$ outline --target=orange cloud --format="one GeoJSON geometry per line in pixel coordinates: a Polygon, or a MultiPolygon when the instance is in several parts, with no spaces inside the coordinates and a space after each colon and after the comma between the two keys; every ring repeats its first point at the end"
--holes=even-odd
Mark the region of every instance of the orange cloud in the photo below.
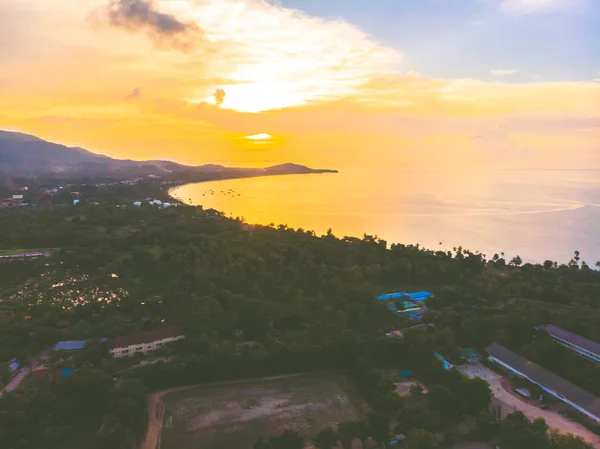
{"type": "MultiPolygon", "coordinates": [[[[311,165],[369,164],[385,160],[413,164],[434,160],[442,164],[501,161],[507,156],[521,158],[527,149],[533,161],[544,147],[552,148],[554,161],[595,164],[589,154],[598,144],[600,83],[571,82],[522,84],[428,78],[412,72],[401,73],[402,52],[379,44],[370,36],[346,22],[319,19],[263,0],[191,0],[165,1],[121,0],[118,5],[143,5],[140,10],[119,10],[118,24],[138,27],[151,35],[129,32],[128,28],[108,26],[106,20],[90,20],[90,14],[106,10],[106,0],[91,0],[87,2],[24,0],[18,4],[20,16],[32,22],[6,29],[12,42],[18,42],[18,58],[12,49],[0,48],[0,128],[18,129],[68,144],[79,145],[114,156],[136,158],[173,158],[186,163],[246,160],[249,150],[272,162],[294,161],[311,165]],[[157,51],[152,33],[162,32],[192,39],[186,52],[173,51],[167,46],[157,51]],[[256,145],[243,137],[263,133],[277,136],[267,145],[256,145]]],[[[0,0],[0,14],[13,18],[16,5],[9,0],[0,0]]]]}

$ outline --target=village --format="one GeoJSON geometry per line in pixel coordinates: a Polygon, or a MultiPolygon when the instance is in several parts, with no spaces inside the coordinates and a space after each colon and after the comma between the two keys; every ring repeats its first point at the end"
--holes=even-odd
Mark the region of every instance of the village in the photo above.
{"type": "MultiPolygon", "coordinates": [[[[481,378],[489,383],[494,399],[493,403],[505,415],[519,410],[531,419],[544,418],[550,427],[581,437],[595,447],[600,447],[600,436],[593,431],[600,422],[600,398],[565,380],[514,352],[496,343],[479,350],[472,348],[461,348],[453,357],[457,362],[456,366],[437,352],[433,354],[441,363],[445,370],[455,369],[469,378],[481,378]]],[[[531,332],[546,334],[560,344],[593,363],[600,363],[600,344],[550,324],[537,326],[531,332]]],[[[392,312],[405,316],[416,322],[422,322],[423,314],[429,310],[425,302],[434,295],[428,292],[399,293],[383,294],[377,298],[392,312]]],[[[407,332],[425,332],[434,331],[434,323],[420,323],[401,329],[395,329],[385,334],[389,338],[404,338],[407,332]]],[[[397,385],[400,391],[408,392],[414,383],[409,381],[397,385]]],[[[410,376],[410,370],[400,375],[410,376]]]]}
{"type": "MultiPolygon", "coordinates": [[[[542,417],[551,428],[580,437],[596,448],[600,448],[600,436],[592,431],[600,422],[600,400],[590,393],[498,344],[494,343],[484,348],[459,348],[456,353],[449,354],[433,353],[431,357],[438,360],[445,371],[455,370],[467,378],[480,378],[488,383],[493,396],[491,408],[503,417],[520,410],[531,421],[542,417]]],[[[72,365],[74,356],[92,346],[99,347],[115,360],[123,360],[118,369],[122,372],[156,362],[169,363],[176,358],[167,347],[186,338],[182,327],[165,325],[153,330],[140,331],[127,335],[96,340],[79,340],[61,341],[43,350],[35,357],[27,361],[13,359],[8,362],[12,377],[3,388],[0,395],[23,388],[39,388],[40,384],[71,375],[77,368],[72,365]]],[[[426,302],[435,296],[431,293],[420,291],[384,294],[377,297],[377,302],[393,314],[403,316],[409,326],[391,330],[385,334],[388,339],[403,339],[412,334],[436,332],[433,322],[424,322],[423,318],[432,316],[426,302]]],[[[552,325],[539,325],[531,331],[544,334],[593,363],[600,363],[600,344],[552,325]]],[[[428,395],[428,386],[408,367],[392,375],[396,393],[403,398],[408,398],[417,391],[424,395],[428,395]]],[[[398,434],[389,442],[388,447],[402,447],[407,435],[398,434]]],[[[170,415],[163,420],[174,418],[170,415]]],[[[482,444],[478,448],[489,447],[482,444]]],[[[115,382],[119,382],[118,373],[115,382]]]]}
{"type": "MultiPolygon", "coordinates": [[[[61,377],[66,377],[76,370],[68,364],[72,355],[85,349],[90,342],[86,340],[59,341],[52,347],[46,348],[39,353],[33,360],[23,363],[13,358],[7,363],[12,373],[12,377],[0,392],[0,396],[6,391],[14,391],[24,382],[30,388],[34,388],[41,382],[51,381],[61,377]],[[63,364],[62,368],[56,367],[63,364]]],[[[167,345],[186,338],[180,326],[165,326],[151,331],[141,331],[128,335],[111,338],[103,338],[96,342],[105,347],[111,357],[117,358],[140,356],[133,364],[123,365],[123,369],[129,369],[136,366],[142,366],[150,362],[143,358],[149,353],[161,350],[167,345]]],[[[161,357],[152,359],[153,363],[167,359],[161,357]]]]}
{"type": "Polygon", "coordinates": [[[144,205],[154,206],[165,208],[179,206],[180,202],[169,197],[167,191],[169,187],[178,184],[173,181],[164,181],[156,175],[149,175],[144,178],[138,178],[116,181],[99,182],[90,184],[82,183],[69,183],[63,182],[53,185],[47,182],[40,184],[30,181],[29,185],[16,188],[10,196],[0,199],[0,210],[8,210],[18,208],[28,208],[56,206],[89,204],[93,205],[108,204],[123,207],[130,205],[137,207],[144,205]],[[142,198],[136,198],[135,195],[143,195],[144,192],[149,193],[154,193],[155,196],[146,196],[142,198]]]}

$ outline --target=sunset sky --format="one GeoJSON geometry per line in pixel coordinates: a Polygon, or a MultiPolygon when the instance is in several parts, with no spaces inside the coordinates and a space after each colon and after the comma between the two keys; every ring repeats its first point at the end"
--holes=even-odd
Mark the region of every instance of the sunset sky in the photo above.
{"type": "Polygon", "coordinates": [[[319,168],[342,168],[349,165],[372,166],[393,163],[415,166],[470,166],[565,168],[600,168],[600,1],[594,0],[319,0],[0,0],[0,129],[19,131],[119,158],[168,159],[190,164],[217,163],[240,166],[295,162],[319,168]]]}

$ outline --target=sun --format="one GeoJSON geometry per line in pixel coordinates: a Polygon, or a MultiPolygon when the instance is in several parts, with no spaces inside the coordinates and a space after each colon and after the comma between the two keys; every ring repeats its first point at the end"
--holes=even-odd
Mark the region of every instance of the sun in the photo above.
{"type": "Polygon", "coordinates": [[[269,141],[273,139],[273,136],[269,134],[265,133],[262,133],[258,134],[245,136],[246,139],[257,142],[262,142],[269,141]]]}

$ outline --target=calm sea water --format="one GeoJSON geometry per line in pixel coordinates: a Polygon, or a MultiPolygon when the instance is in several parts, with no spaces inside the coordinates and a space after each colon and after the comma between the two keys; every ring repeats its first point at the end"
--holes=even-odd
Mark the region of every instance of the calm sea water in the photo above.
{"type": "Polygon", "coordinates": [[[600,170],[479,171],[475,172],[404,170],[370,171],[358,169],[349,169],[337,174],[279,176],[233,180],[185,185],[173,191],[173,195],[190,204],[217,209],[235,217],[244,217],[248,223],[267,224],[286,224],[292,227],[314,230],[319,236],[331,228],[336,236],[376,235],[392,243],[418,244],[431,249],[447,249],[458,246],[482,252],[490,257],[495,253],[505,252],[507,258],[519,254],[526,261],[542,261],[547,259],[568,262],[576,249],[581,252],[581,258],[592,265],[600,259],[600,170]]]}

